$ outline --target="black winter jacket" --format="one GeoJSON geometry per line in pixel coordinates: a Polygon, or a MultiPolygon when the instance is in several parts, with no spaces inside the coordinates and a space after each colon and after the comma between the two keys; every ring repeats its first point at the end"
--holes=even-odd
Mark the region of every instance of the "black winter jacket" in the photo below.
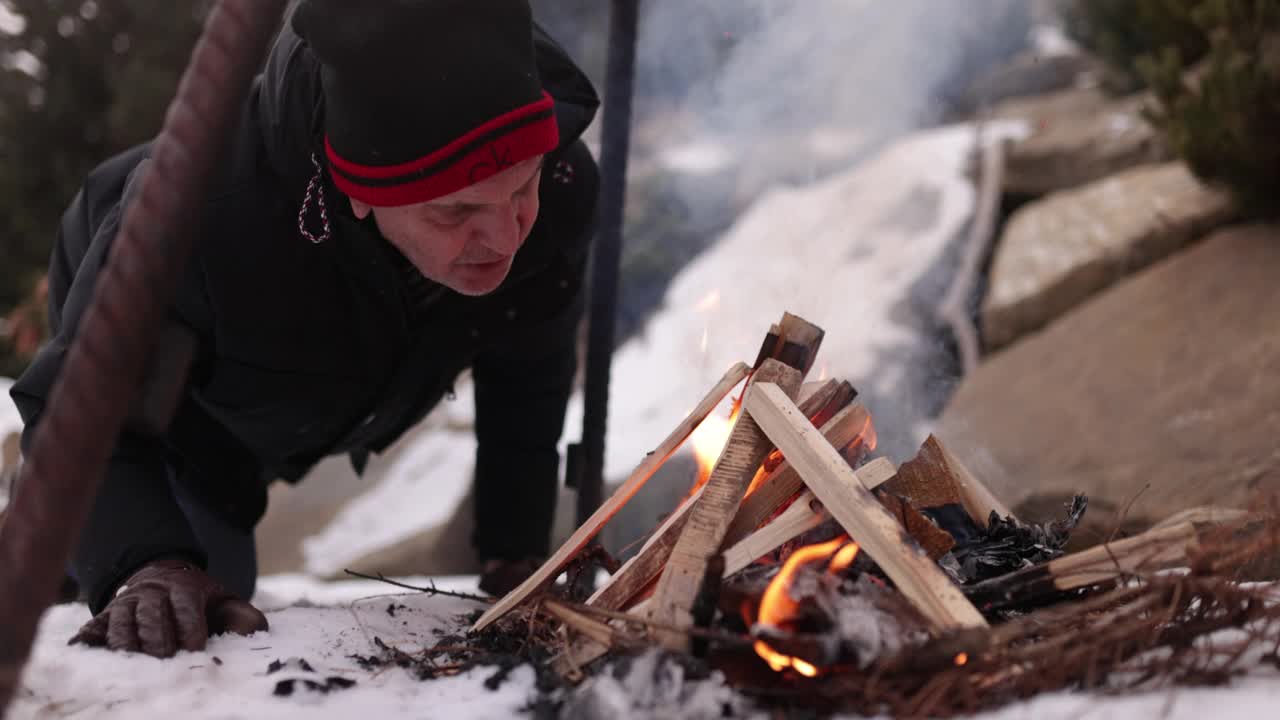
{"type": "MultiPolygon", "coordinates": [[[[470,366],[475,384],[477,451],[477,550],[486,557],[522,557],[546,552],[557,486],[558,443],[575,366],[575,330],[583,311],[583,279],[597,190],[596,165],[579,139],[599,104],[592,85],[557,45],[539,31],[535,42],[543,84],[555,100],[562,145],[548,157],[540,188],[541,213],[505,282],[491,295],[470,299],[416,277],[370,221],[356,221],[345,198],[324,177],[323,192],[333,233],[324,242],[312,243],[299,230],[300,209],[321,150],[323,104],[317,61],[304,42],[285,29],[257,78],[205,209],[186,230],[197,234],[195,251],[171,310],[172,326],[152,360],[157,369],[178,353],[179,340],[195,338],[195,359],[174,421],[158,432],[129,427],[122,433],[71,566],[96,613],[114,588],[132,569],[161,554],[180,553],[202,562],[203,552],[171,494],[169,481],[179,482],[230,523],[249,530],[265,512],[267,483],[276,478],[296,481],[323,456],[348,452],[359,472],[369,453],[379,453],[451,391],[456,375],[470,366]]],[[[118,229],[122,204],[146,168],[150,147],[144,144],[107,161],[92,172],[63,217],[50,265],[51,340],[11,391],[31,435],[118,229]]],[[[303,220],[311,233],[320,235],[322,222],[314,207],[303,220]]]]}

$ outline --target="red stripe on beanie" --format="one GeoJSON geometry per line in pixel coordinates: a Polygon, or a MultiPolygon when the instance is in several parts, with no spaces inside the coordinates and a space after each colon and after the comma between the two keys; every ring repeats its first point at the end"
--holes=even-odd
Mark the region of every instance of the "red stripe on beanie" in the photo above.
{"type": "Polygon", "coordinates": [[[341,191],[356,199],[374,206],[393,206],[417,203],[446,195],[483,180],[509,167],[532,157],[549,152],[557,147],[559,139],[552,98],[544,92],[543,99],[491,119],[430,154],[408,162],[387,166],[362,165],[341,157],[326,137],[325,144],[334,182],[341,191]],[[395,182],[398,176],[407,176],[404,182],[395,182]]]}

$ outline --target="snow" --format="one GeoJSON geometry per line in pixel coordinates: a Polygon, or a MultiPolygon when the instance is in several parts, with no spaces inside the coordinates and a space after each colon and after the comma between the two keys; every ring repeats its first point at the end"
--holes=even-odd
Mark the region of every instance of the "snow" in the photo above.
{"type": "MultiPolygon", "coordinates": [[[[480,668],[458,676],[421,682],[399,667],[364,670],[349,655],[375,655],[374,636],[408,653],[435,643],[436,631],[457,632],[466,626],[460,617],[481,606],[471,601],[399,591],[384,584],[363,581],[325,584],[299,576],[264,577],[256,600],[267,615],[272,629],[250,637],[222,636],[211,639],[208,650],[162,660],[64,644],[89,615],[83,604],[57,606],[44,615],[24,682],[7,716],[16,720],[65,717],[136,718],[181,716],[195,719],[270,718],[317,720],[363,716],[387,720],[428,717],[487,719],[517,717],[535,696],[532,668],[521,667],[495,690],[484,685],[497,669],[480,668]],[[355,686],[322,694],[297,685],[289,697],[273,695],[280,680],[310,678],[321,684],[333,676],[355,681],[355,686]],[[292,666],[268,675],[269,664],[294,658],[306,660],[314,673],[292,666]]],[[[986,720],[1009,720],[1026,717],[1071,720],[1097,720],[1156,716],[1174,720],[1200,720],[1204,717],[1247,720],[1270,716],[1280,699],[1280,680],[1274,670],[1256,669],[1227,688],[1169,689],[1122,697],[1058,692],[977,716],[986,720]]],[[[601,717],[595,710],[606,709],[611,720],[657,717],[716,717],[727,702],[743,717],[768,717],[751,711],[749,702],[727,690],[718,676],[699,683],[686,682],[679,669],[650,654],[634,660],[631,673],[620,678],[602,672],[567,699],[566,717],[601,717]]],[[[474,590],[474,577],[439,578],[441,589],[474,590]]],[[[426,578],[409,578],[411,584],[426,584],[426,578]]]]}
{"type": "Polygon", "coordinates": [[[126,718],[165,717],[216,718],[304,717],[309,720],[370,716],[382,719],[433,717],[506,718],[516,715],[529,698],[534,679],[531,668],[520,668],[496,690],[485,689],[484,682],[496,669],[479,669],[457,676],[422,683],[401,669],[362,670],[348,654],[375,655],[374,636],[409,653],[435,643],[434,630],[455,631],[464,626],[457,618],[480,606],[474,602],[420,594],[387,594],[388,585],[354,581],[320,589],[299,578],[265,578],[262,605],[272,629],[249,637],[225,636],[213,638],[206,652],[182,653],[168,661],[64,644],[89,615],[84,605],[55,606],[43,619],[22,690],[10,710],[9,718],[65,717],[126,718]],[[331,676],[357,681],[353,687],[321,695],[298,684],[290,697],[277,697],[273,693],[279,680],[309,677],[321,683],[331,676]],[[314,668],[314,674],[292,669],[267,674],[270,662],[302,658],[314,668]],[[297,598],[322,596],[327,604],[311,607],[297,598]],[[391,603],[401,607],[391,616],[386,610],[391,603]]]}

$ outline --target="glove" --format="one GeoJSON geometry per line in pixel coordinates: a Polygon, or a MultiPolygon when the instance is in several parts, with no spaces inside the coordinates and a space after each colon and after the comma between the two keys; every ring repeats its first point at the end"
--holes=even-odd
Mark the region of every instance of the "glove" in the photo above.
{"type": "Polygon", "coordinates": [[[205,648],[209,636],[226,632],[247,635],[268,629],[268,621],[259,610],[228,592],[202,570],[182,560],[166,558],[149,562],[130,577],[103,611],[83,626],[69,642],[132,652],[141,652],[160,658],[172,657],[178,650],[199,651],[205,648]]]}

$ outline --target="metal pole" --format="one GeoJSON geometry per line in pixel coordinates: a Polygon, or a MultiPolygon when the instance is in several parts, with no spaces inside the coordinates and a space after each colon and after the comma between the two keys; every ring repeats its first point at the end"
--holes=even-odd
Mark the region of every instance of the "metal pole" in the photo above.
{"type": "Polygon", "coordinates": [[[605,440],[611,363],[615,338],[617,294],[632,110],[639,0],[613,0],[610,21],[609,50],[604,93],[599,210],[599,229],[592,255],[591,297],[585,379],[585,401],[582,444],[583,475],[580,480],[577,512],[579,525],[599,507],[603,497],[605,440]]]}
{"type": "Polygon", "coordinates": [[[40,618],[54,598],[71,553],[86,520],[125,415],[141,383],[146,353],[160,330],[163,313],[190,254],[193,234],[174,232],[204,202],[204,189],[287,0],[221,0],[210,14],[153,147],[152,162],[135,199],[126,209],[109,262],[96,282],[92,303],[84,316],[34,436],[17,491],[0,531],[0,715],[5,714],[19,683],[40,618]]]}

